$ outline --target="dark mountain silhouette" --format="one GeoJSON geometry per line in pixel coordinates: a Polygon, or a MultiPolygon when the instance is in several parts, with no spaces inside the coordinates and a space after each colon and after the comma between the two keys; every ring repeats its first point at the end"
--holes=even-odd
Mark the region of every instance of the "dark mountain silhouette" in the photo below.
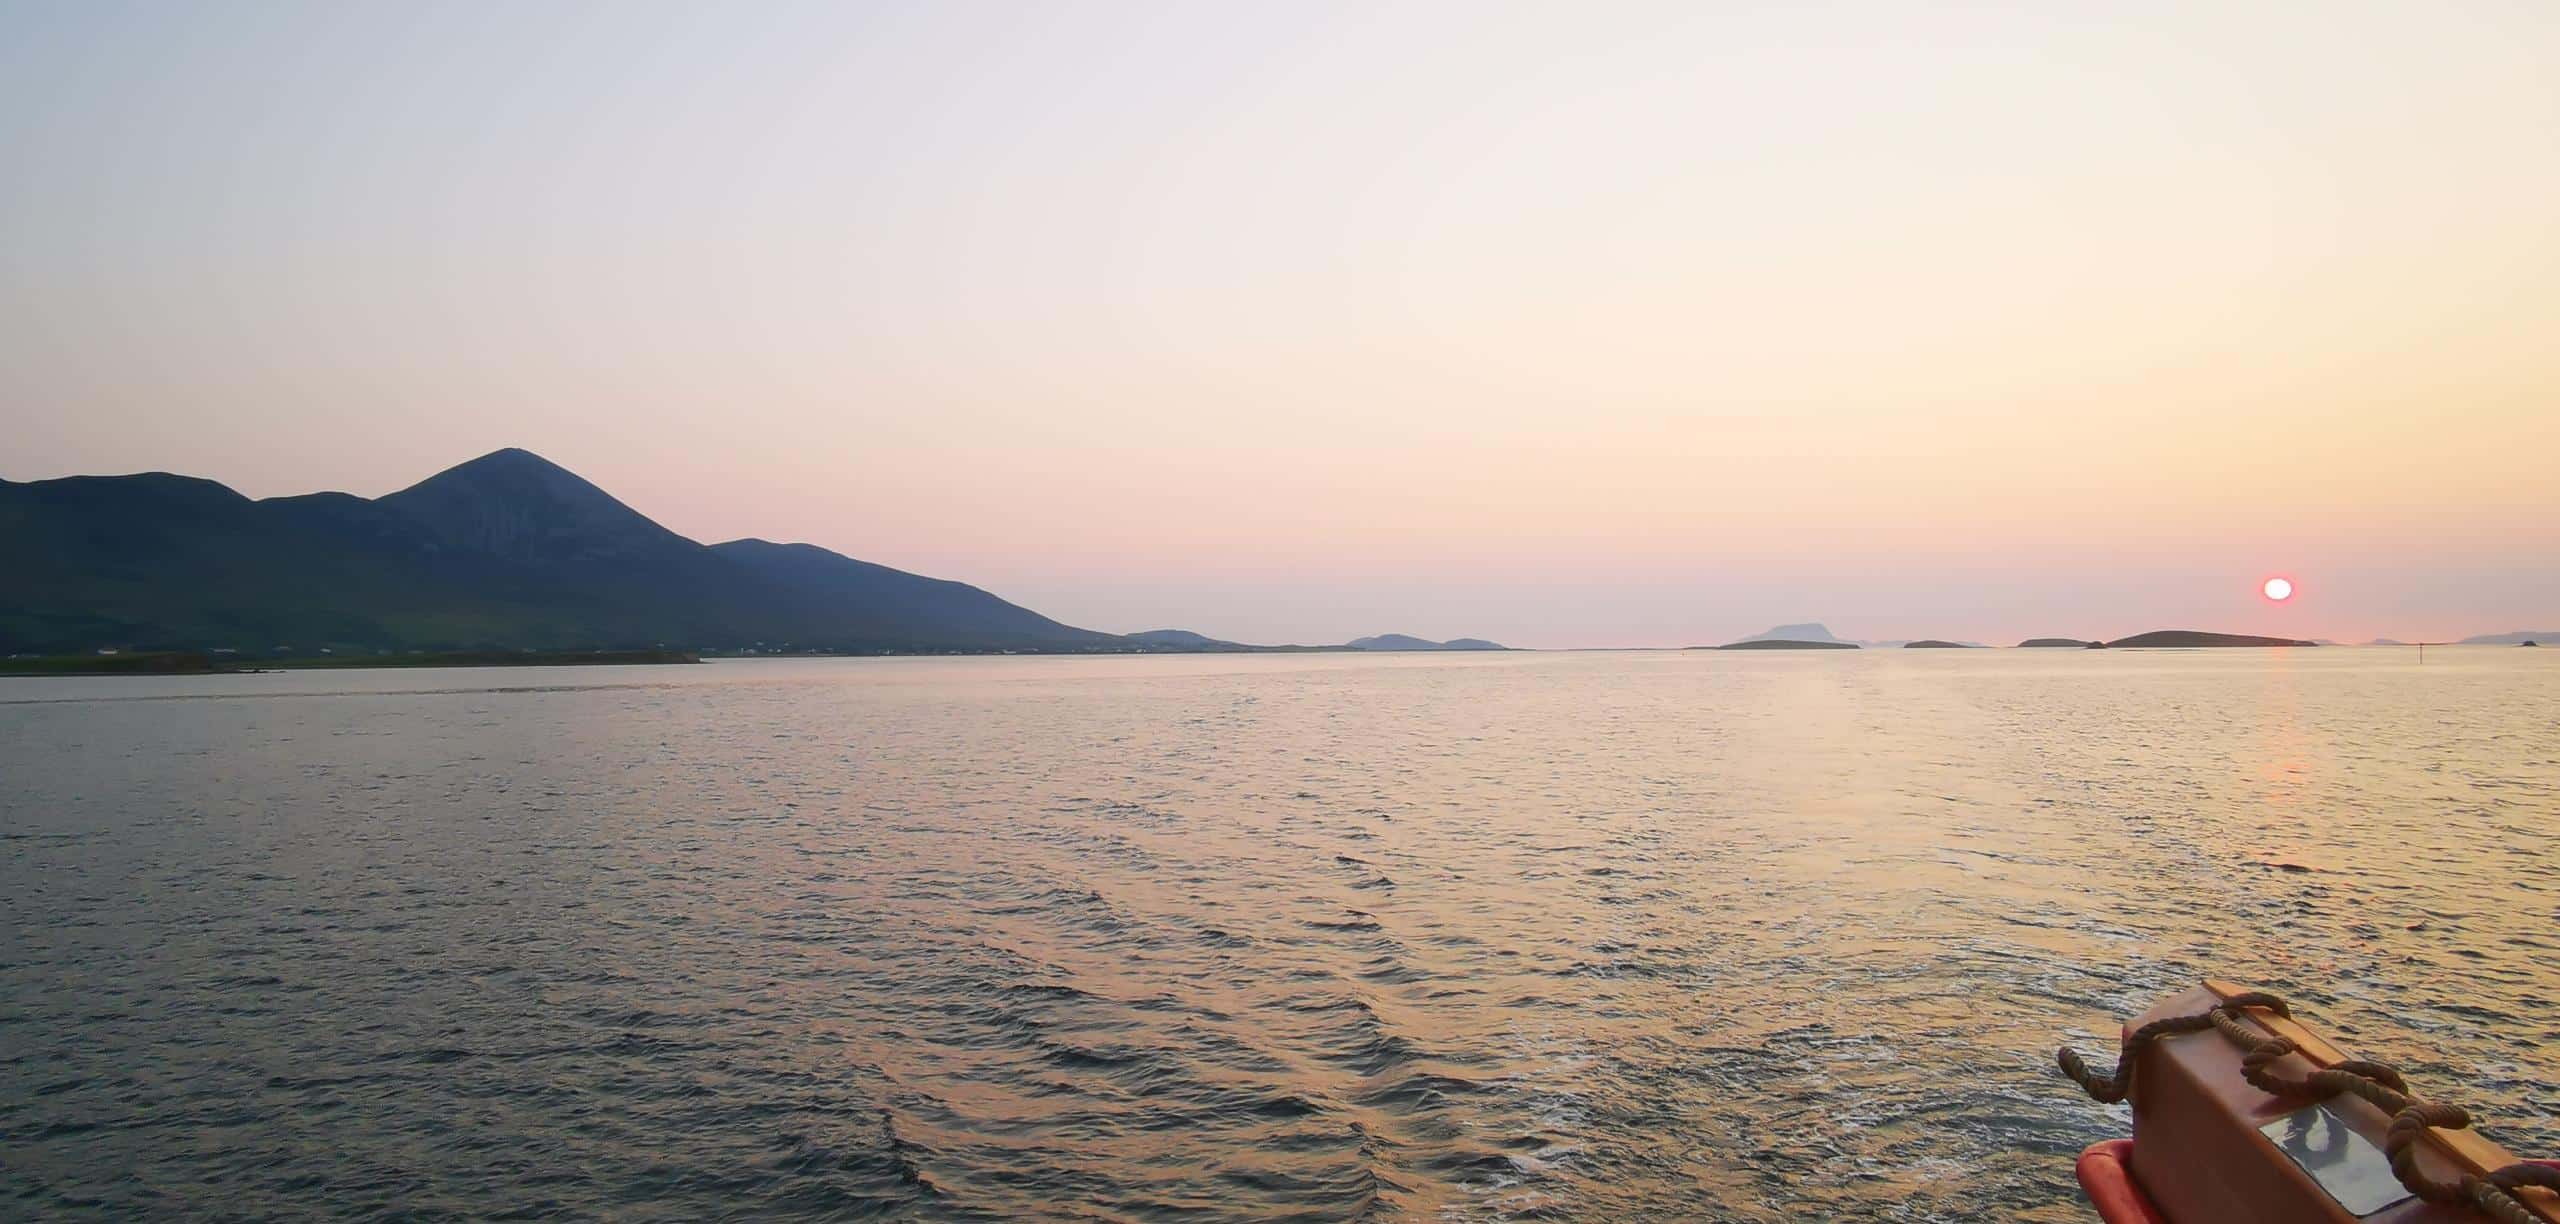
{"type": "Polygon", "coordinates": [[[2028,639],[2019,643],[2019,648],[2085,648],[2095,643],[2087,640],[2049,637],[2028,639]]]}
{"type": "Polygon", "coordinates": [[[759,645],[828,650],[1138,649],[1124,639],[1060,624],[977,589],[846,558],[818,547],[745,540],[708,548],[665,529],[579,477],[528,452],[510,449],[486,455],[377,500],[330,493],[252,501],[214,482],[162,473],[0,483],[0,653],[92,650],[104,646],[213,649],[574,649],[646,646],[717,649],[759,645]]]}
{"type": "MultiPolygon", "coordinates": [[[[1120,640],[1136,648],[1152,651],[1174,653],[1190,652],[1205,653],[1284,653],[1337,652],[1356,648],[1349,645],[1266,645],[1248,644],[1213,638],[1193,631],[1177,629],[1160,629],[1123,635],[1120,640]]],[[[1445,643],[1443,647],[1458,648],[1455,643],[1445,643]]],[[[1489,645],[1483,648],[1503,649],[1489,645]]]]}
{"type": "Polygon", "coordinates": [[[835,618],[874,641],[911,640],[921,647],[955,639],[998,646],[1037,647],[1071,643],[1092,646],[1121,639],[1067,626],[960,582],[930,578],[850,558],[810,544],[777,544],[758,539],[742,539],[712,546],[708,551],[747,570],[810,603],[808,614],[835,618]]]}
{"type": "Polygon", "coordinates": [[[1152,647],[1174,650],[1221,650],[1248,649],[1239,644],[1211,638],[1193,631],[1177,629],[1160,629],[1123,635],[1131,642],[1152,647]]]}
{"type": "Polygon", "coordinates": [[[2186,630],[2174,630],[2145,633],[2107,643],[2112,648],[2177,647],[2307,647],[2317,645],[2312,641],[2186,630]]]}
{"type": "Polygon", "coordinates": [[[700,546],[651,521],[582,478],[527,451],[509,447],[446,470],[378,500],[374,505],[408,519],[446,551],[528,564],[690,557],[700,546]]]}
{"type": "Polygon", "coordinates": [[[1441,643],[1408,635],[1390,633],[1358,638],[1346,644],[1349,649],[1382,651],[1442,650],[1441,643]]]}
{"type": "Polygon", "coordinates": [[[1903,648],[1910,649],[1972,649],[1977,647],[1970,643],[1929,639],[1907,641],[1903,648]]]}

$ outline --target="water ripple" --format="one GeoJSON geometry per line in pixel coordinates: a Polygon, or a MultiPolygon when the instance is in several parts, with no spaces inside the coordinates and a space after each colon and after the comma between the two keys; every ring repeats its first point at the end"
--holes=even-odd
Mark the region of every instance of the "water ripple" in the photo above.
{"type": "Polygon", "coordinates": [[[0,693],[0,1200],[11,1217],[114,1215],[1202,1220],[1485,1219],[2077,1219],[2070,1155],[2125,1120],[2070,1093],[2046,1062],[2053,1044],[2107,1045],[2120,1018],[2207,972],[2283,991],[2351,1048],[2395,1061],[2520,1151],[2559,1152],[2560,1020],[2547,1008],[2560,890],[2533,873],[2560,798],[2560,653],[2447,651],[2419,672],[2396,652],[1757,657],[1675,655],[778,662],[521,678],[360,674],[34,682],[0,693]]]}

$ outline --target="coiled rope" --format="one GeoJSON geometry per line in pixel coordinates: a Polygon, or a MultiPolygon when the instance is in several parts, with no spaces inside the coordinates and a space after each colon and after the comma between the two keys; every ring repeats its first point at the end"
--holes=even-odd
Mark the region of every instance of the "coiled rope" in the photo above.
{"type": "Polygon", "coordinates": [[[2519,1161],[2491,1172],[2446,1179],[2429,1177],[2418,1165],[2417,1142],[2428,1128],[2465,1129],[2471,1117],[2460,1107],[2427,1102],[2410,1095],[2404,1078],[2387,1064],[2351,1059],[2291,1080],[2277,1074],[2276,1062],[2299,1049],[2289,1038],[2259,1034],[2238,1019],[2246,1008],[2257,1007],[2290,1019],[2290,1009],[2280,997],[2260,992],[2234,994],[2201,1014],[2165,1018],[2143,1025],[2124,1037],[2116,1068],[2106,1077],[2094,1073],[2080,1054],[2066,1047],[2056,1053],[2061,1071],[2101,1103],[2118,1104],[2132,1091],[2137,1055],[2159,1039],[2216,1028],[2243,1049],[2242,1077],[2261,1091],[2280,1098],[2321,1098],[2342,1092],[2356,1095],[2391,1116],[2383,1150],[2403,1187],[2428,1203],[2472,1206],[2502,1224],[2542,1224],[2542,1218],[2512,1192],[2527,1185],[2560,1191],[2560,1166],[2519,1161]]]}

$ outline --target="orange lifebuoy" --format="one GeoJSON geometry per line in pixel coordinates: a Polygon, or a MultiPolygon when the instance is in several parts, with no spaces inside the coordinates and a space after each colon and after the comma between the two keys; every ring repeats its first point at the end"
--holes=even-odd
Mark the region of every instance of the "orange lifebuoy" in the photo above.
{"type": "Polygon", "coordinates": [[[2134,1144],[2126,1138],[2099,1142],[2085,1149],[2078,1159],[2075,1170],[2079,1182],[2089,1202],[2107,1224],[2168,1224],[2164,1217],[2132,1177],[2128,1161],[2134,1144]]]}

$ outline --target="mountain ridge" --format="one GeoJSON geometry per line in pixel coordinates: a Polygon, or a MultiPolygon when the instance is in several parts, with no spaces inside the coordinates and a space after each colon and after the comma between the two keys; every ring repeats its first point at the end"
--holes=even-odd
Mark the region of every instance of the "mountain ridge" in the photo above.
{"type": "Polygon", "coordinates": [[[775,645],[841,651],[1146,649],[1114,635],[1068,626],[968,585],[877,566],[818,547],[751,540],[706,546],[667,529],[583,478],[526,450],[508,448],[468,460],[379,499],[329,492],[252,500],[216,482],[164,472],[0,483],[0,653],[94,650],[108,646],[266,651],[286,647],[569,649],[656,646],[720,649],[775,645]]]}

